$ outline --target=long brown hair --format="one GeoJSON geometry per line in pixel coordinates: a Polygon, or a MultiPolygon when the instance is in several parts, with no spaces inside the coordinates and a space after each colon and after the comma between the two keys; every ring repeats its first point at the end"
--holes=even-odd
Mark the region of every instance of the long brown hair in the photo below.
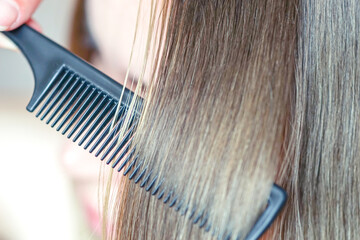
{"type": "Polygon", "coordinates": [[[307,0],[278,1],[274,0],[244,1],[235,0],[223,1],[211,0],[185,1],[162,1],[154,11],[152,20],[162,32],[160,39],[150,51],[156,51],[153,78],[148,87],[145,99],[145,108],[135,138],[141,164],[153,170],[166,193],[178,198],[176,207],[170,208],[131,181],[112,183],[112,200],[106,211],[112,220],[104,233],[105,239],[202,239],[216,237],[244,238],[259,214],[264,210],[271,186],[274,181],[286,188],[289,198],[285,209],[265,236],[275,239],[355,239],[360,226],[359,167],[359,112],[360,92],[358,55],[359,23],[359,7],[354,0],[311,1],[307,0]],[[200,216],[199,222],[204,222],[204,227],[193,224],[194,216],[200,216]]]}
{"type": "Polygon", "coordinates": [[[111,238],[136,239],[197,239],[214,235],[223,238],[228,236],[237,237],[244,237],[266,205],[270,190],[276,175],[276,170],[281,158],[289,115],[290,96],[295,75],[296,11],[297,1],[228,1],[224,4],[217,1],[163,1],[161,26],[167,26],[163,40],[158,47],[159,64],[147,92],[145,109],[135,137],[139,162],[143,166],[151,169],[158,180],[155,185],[163,181],[160,191],[164,191],[164,199],[170,194],[171,200],[178,197],[178,203],[172,210],[131,182],[126,187],[127,194],[119,194],[119,220],[115,221],[111,238]],[[211,230],[207,234],[197,226],[193,226],[187,218],[198,219],[198,223],[205,221],[204,229],[211,230]]]}

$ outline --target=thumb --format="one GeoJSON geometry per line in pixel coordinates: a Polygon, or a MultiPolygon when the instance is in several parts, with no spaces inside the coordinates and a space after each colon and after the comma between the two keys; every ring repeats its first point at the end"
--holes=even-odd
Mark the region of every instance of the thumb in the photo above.
{"type": "Polygon", "coordinates": [[[0,0],[0,31],[5,31],[12,30],[27,22],[29,20],[41,1],[42,0],[0,0]]]}

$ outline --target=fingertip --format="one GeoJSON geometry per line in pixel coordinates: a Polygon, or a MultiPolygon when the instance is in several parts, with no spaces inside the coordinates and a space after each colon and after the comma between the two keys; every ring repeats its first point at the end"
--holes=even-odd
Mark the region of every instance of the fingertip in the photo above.
{"type": "Polygon", "coordinates": [[[6,31],[14,29],[14,25],[17,21],[19,17],[20,11],[20,9],[18,5],[15,1],[4,0],[0,0],[0,31],[6,31]]]}
{"type": "Polygon", "coordinates": [[[32,28],[39,32],[42,32],[42,28],[38,22],[33,19],[31,19],[27,21],[26,24],[32,28]]]}
{"type": "Polygon", "coordinates": [[[25,23],[29,23],[30,26],[37,30],[41,31],[41,27],[35,22],[30,18],[34,13],[41,2],[41,0],[0,0],[0,31],[10,31],[15,29],[19,27],[25,23]]]}

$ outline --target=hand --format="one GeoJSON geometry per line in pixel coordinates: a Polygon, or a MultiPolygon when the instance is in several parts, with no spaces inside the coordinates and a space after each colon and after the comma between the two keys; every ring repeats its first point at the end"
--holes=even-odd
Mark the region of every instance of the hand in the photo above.
{"type": "MultiPolygon", "coordinates": [[[[0,0],[0,31],[9,31],[15,29],[25,23],[39,31],[41,31],[40,27],[31,17],[37,8],[41,1],[42,0],[0,0]]],[[[17,49],[12,42],[0,34],[0,48],[17,49]]]]}

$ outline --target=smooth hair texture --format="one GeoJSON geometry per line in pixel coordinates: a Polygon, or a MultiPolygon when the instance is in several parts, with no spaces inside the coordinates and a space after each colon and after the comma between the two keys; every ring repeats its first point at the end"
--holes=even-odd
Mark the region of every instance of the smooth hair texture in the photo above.
{"type": "Polygon", "coordinates": [[[130,181],[126,188],[126,194],[119,188],[118,202],[105,212],[110,213],[112,209],[119,209],[120,213],[110,236],[116,239],[198,239],[204,236],[218,236],[223,239],[228,236],[244,238],[259,215],[265,208],[281,157],[289,116],[291,88],[295,75],[294,59],[296,42],[296,1],[229,1],[225,3],[218,1],[165,1],[158,11],[153,3],[154,12],[162,12],[160,30],[167,26],[158,44],[157,64],[145,98],[146,104],[134,140],[139,156],[137,162],[145,168],[152,169],[153,176],[157,176],[157,183],[164,182],[158,192],[164,191],[164,200],[169,194],[171,199],[178,198],[178,204],[171,209],[130,181]],[[205,229],[198,230],[201,221],[206,221],[205,229]],[[190,224],[200,216],[198,225],[190,224]],[[209,227],[211,231],[206,234],[204,230],[209,227]]]}
{"type": "Polygon", "coordinates": [[[151,25],[149,50],[157,53],[144,56],[154,71],[152,80],[147,89],[143,114],[134,139],[142,164],[152,169],[159,181],[163,180],[165,195],[179,196],[178,202],[189,209],[180,208],[178,212],[129,180],[110,179],[105,198],[105,210],[108,226],[104,227],[104,239],[198,239],[225,238],[231,234],[231,239],[244,238],[265,206],[273,181],[286,188],[289,198],[284,210],[266,234],[263,239],[356,239],[360,230],[360,177],[359,136],[360,70],[359,59],[360,7],[356,0],[257,0],[253,1],[229,0],[163,1],[152,1],[151,25]],[[207,233],[189,218],[198,214],[211,225],[211,230],[207,233]],[[197,209],[193,215],[191,209],[197,209]]]}
{"type": "Polygon", "coordinates": [[[360,34],[360,7],[358,1],[352,0],[323,0],[319,1],[303,0],[299,6],[299,42],[298,47],[294,117],[292,124],[292,136],[290,142],[289,157],[281,169],[284,174],[278,180],[279,184],[286,187],[290,197],[285,209],[274,230],[274,239],[358,239],[360,230],[360,155],[359,148],[360,134],[360,64],[359,60],[360,52],[359,46],[360,34]]]}

